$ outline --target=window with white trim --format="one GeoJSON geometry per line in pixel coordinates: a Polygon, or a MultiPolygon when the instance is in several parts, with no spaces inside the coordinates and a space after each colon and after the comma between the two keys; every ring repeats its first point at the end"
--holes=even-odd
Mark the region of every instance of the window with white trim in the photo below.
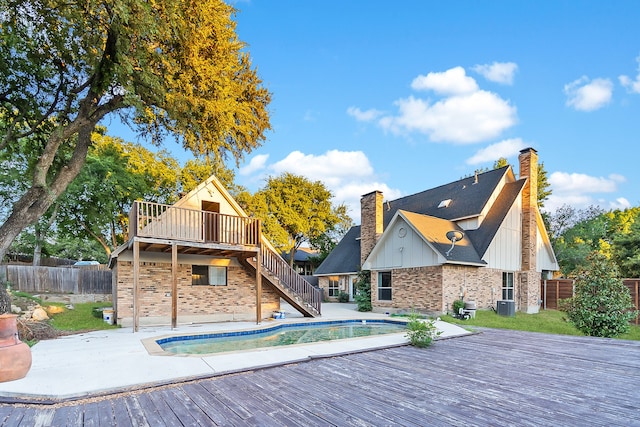
{"type": "Polygon", "coordinates": [[[328,296],[331,297],[338,297],[340,292],[339,287],[339,276],[329,276],[328,296]]]}
{"type": "Polygon", "coordinates": [[[514,272],[502,272],[502,300],[514,300],[514,272]]]}
{"type": "Polygon", "coordinates": [[[385,272],[378,272],[378,301],[392,301],[392,290],[391,271],[385,272]]]}
{"type": "Polygon", "coordinates": [[[227,274],[226,267],[192,265],[192,285],[227,286],[227,274]]]}

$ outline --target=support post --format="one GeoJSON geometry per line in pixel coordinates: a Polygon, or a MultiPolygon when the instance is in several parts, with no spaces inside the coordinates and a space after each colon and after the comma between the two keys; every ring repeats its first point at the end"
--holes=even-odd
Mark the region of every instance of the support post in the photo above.
{"type": "Polygon", "coordinates": [[[171,302],[171,307],[172,311],[171,318],[171,325],[172,329],[175,329],[177,325],[177,286],[177,274],[178,270],[177,251],[177,246],[174,242],[172,245],[171,269],[172,273],[171,302]]]}
{"type": "Polygon", "coordinates": [[[261,251],[261,224],[259,220],[257,225],[258,227],[257,246],[256,257],[256,268],[255,266],[256,274],[256,323],[260,324],[262,317],[262,305],[261,307],[262,299],[262,275],[261,270],[262,266],[261,251]]]}
{"type": "Polygon", "coordinates": [[[133,332],[137,332],[139,324],[139,274],[140,254],[139,241],[134,237],[133,248],[133,332]]]}

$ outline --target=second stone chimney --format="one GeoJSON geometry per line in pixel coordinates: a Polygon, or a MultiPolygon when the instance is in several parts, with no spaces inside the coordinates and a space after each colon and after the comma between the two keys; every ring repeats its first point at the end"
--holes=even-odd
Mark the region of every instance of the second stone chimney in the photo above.
{"type": "Polygon", "coordinates": [[[363,265],[365,261],[373,249],[379,238],[383,232],[383,194],[379,191],[375,191],[370,193],[366,194],[361,197],[361,228],[360,232],[361,237],[360,246],[360,265],[363,265]]]}

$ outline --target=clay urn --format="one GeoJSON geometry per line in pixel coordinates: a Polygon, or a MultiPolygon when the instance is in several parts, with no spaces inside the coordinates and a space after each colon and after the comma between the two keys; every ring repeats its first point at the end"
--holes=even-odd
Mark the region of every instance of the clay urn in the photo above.
{"type": "Polygon", "coordinates": [[[20,340],[18,336],[17,325],[17,314],[5,313],[7,314],[0,314],[0,382],[5,382],[20,379],[25,377],[31,367],[32,359],[31,351],[28,345],[20,340]]]}

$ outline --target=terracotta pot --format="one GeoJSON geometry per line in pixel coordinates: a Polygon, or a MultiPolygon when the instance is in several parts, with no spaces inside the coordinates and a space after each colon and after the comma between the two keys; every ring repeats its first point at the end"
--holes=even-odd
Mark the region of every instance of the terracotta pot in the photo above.
{"type": "Polygon", "coordinates": [[[31,352],[29,346],[19,340],[17,329],[17,315],[13,314],[0,314],[0,382],[13,381],[25,377],[31,366],[32,360],[31,352]]]}

